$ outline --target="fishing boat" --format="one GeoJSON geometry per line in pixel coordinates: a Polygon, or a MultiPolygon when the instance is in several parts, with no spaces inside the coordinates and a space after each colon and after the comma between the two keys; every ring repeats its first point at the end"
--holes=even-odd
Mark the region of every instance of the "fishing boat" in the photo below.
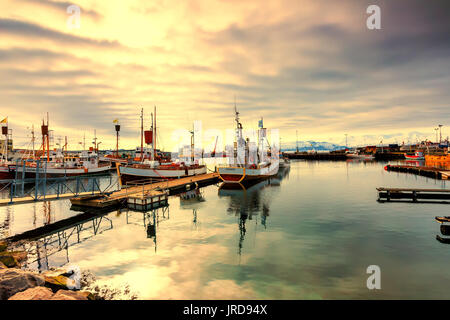
{"type": "Polygon", "coordinates": [[[18,176],[22,176],[24,172],[26,178],[34,178],[38,173],[40,177],[53,177],[72,176],[107,173],[111,170],[111,164],[109,163],[100,164],[98,155],[97,144],[95,148],[92,148],[88,151],[84,150],[79,154],[68,155],[67,150],[67,141],[64,147],[57,150],[50,150],[49,137],[49,126],[48,115],[47,118],[47,124],[43,122],[41,127],[42,137],[42,157],[32,159],[28,159],[16,168],[18,176]]]}
{"type": "Polygon", "coordinates": [[[2,150],[0,150],[0,180],[9,180],[14,178],[15,170],[15,166],[14,162],[10,161],[9,162],[8,147],[8,142],[12,140],[10,136],[8,127],[7,118],[5,118],[5,119],[1,121],[2,125],[1,127],[2,129],[2,133],[5,137],[5,142],[3,146],[2,150]]]}
{"type": "MultiPolygon", "coordinates": [[[[128,165],[119,167],[119,171],[123,182],[146,179],[171,179],[197,175],[206,173],[206,166],[198,164],[195,160],[193,155],[189,162],[173,161],[162,155],[157,153],[156,146],[156,106],[152,115],[152,124],[150,130],[143,131],[143,110],[141,110],[141,147],[136,150],[135,163],[128,165]],[[144,137],[147,147],[143,147],[144,137]]],[[[191,141],[192,155],[194,149],[193,140],[192,138],[191,141]]]]}
{"type": "Polygon", "coordinates": [[[368,160],[372,160],[376,157],[372,154],[366,153],[362,153],[356,150],[352,150],[354,151],[347,151],[346,153],[346,157],[352,159],[368,160]]]}
{"type": "Polygon", "coordinates": [[[39,158],[40,161],[26,162],[24,166],[18,166],[17,170],[19,177],[25,169],[25,178],[34,178],[38,173],[40,177],[48,176],[46,177],[56,177],[71,176],[95,174],[108,173],[111,169],[111,164],[105,163],[100,165],[97,153],[93,151],[83,151],[80,155],[65,156],[59,151],[50,151],[48,159],[46,155],[39,158]]]}
{"type": "Polygon", "coordinates": [[[219,166],[218,169],[219,176],[222,181],[226,183],[241,183],[253,180],[259,180],[268,178],[277,174],[279,167],[279,158],[272,158],[272,155],[278,155],[278,152],[271,152],[270,148],[267,153],[265,148],[266,134],[266,128],[263,127],[263,119],[260,120],[258,126],[258,145],[257,147],[248,140],[250,139],[244,139],[242,131],[243,129],[239,119],[239,114],[235,105],[236,138],[234,152],[235,156],[229,159],[229,166],[219,166]]]}
{"type": "Polygon", "coordinates": [[[406,153],[404,155],[407,160],[424,160],[425,158],[424,153],[420,151],[416,151],[414,154],[410,154],[406,153]]]}

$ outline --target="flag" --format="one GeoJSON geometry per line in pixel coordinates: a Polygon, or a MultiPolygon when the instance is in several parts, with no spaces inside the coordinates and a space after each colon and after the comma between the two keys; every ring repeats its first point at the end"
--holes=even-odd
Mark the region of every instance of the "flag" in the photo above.
{"type": "Polygon", "coordinates": [[[119,119],[115,119],[114,121],[113,119],[113,123],[118,124],[119,119]]]}
{"type": "Polygon", "coordinates": [[[8,119],[8,117],[4,118],[1,122],[0,120],[0,123],[7,123],[8,119]]]}
{"type": "Polygon", "coordinates": [[[258,126],[259,128],[263,128],[263,119],[262,119],[258,121],[258,126]]]}

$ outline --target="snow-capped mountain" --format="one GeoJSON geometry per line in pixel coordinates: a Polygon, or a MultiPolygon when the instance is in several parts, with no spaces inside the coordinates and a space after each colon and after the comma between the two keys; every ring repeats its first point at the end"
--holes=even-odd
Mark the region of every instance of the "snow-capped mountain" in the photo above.
{"type": "MultiPolygon", "coordinates": [[[[340,150],[345,149],[345,146],[335,144],[327,142],[305,141],[298,141],[298,147],[299,151],[306,151],[310,150],[323,151],[329,151],[340,150]]],[[[296,151],[296,142],[284,142],[281,146],[282,151],[296,151]]]]}

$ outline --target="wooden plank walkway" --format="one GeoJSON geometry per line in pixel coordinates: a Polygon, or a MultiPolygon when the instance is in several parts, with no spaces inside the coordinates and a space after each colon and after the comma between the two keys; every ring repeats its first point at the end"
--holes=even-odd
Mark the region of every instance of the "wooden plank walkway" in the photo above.
{"type": "Polygon", "coordinates": [[[378,197],[378,201],[382,202],[397,201],[401,201],[404,199],[408,200],[412,200],[413,202],[442,203],[450,204],[450,190],[444,189],[431,189],[397,188],[387,188],[381,187],[377,188],[379,199],[378,197]]]}
{"type": "MultiPolygon", "coordinates": [[[[72,193],[69,193],[65,194],[58,194],[60,195],[54,194],[46,195],[45,198],[43,196],[36,199],[35,198],[30,196],[22,197],[16,197],[12,198],[13,202],[11,202],[11,198],[1,199],[0,200],[0,207],[3,206],[7,206],[17,204],[23,204],[42,201],[51,201],[72,198],[76,196],[72,193]]],[[[83,192],[78,194],[78,196],[88,196],[97,195],[101,193],[100,191],[94,191],[94,193],[90,192],[83,192]]]]}
{"type": "Polygon", "coordinates": [[[219,179],[219,174],[214,172],[200,175],[152,183],[129,187],[107,194],[95,196],[77,197],[71,199],[72,204],[77,206],[101,208],[116,205],[127,199],[128,197],[149,192],[153,190],[169,190],[186,189],[186,186],[194,185],[188,188],[193,189],[195,185],[200,186],[201,184],[210,182],[219,179]]]}

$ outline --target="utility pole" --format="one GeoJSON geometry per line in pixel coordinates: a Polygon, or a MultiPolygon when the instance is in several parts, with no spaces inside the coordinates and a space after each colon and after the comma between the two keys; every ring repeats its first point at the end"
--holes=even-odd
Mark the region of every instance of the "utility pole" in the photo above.
{"type": "Polygon", "coordinates": [[[441,145],[442,141],[442,130],[441,130],[443,125],[441,124],[438,125],[440,132],[439,142],[441,145]]]}

